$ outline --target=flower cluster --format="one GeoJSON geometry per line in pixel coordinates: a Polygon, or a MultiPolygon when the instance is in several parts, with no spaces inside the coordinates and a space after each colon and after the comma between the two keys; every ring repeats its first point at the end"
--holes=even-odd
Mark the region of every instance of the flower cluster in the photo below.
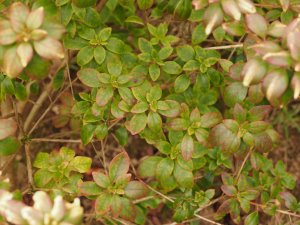
{"type": "Polygon", "coordinates": [[[38,55],[45,59],[59,59],[64,58],[64,52],[62,44],[58,41],[63,33],[63,26],[56,24],[52,24],[47,21],[45,21],[44,8],[42,7],[37,8],[30,11],[28,7],[22,3],[19,2],[12,4],[5,14],[5,18],[0,20],[0,46],[4,47],[4,51],[3,58],[0,57],[0,65],[4,73],[8,76],[13,78],[18,76],[33,58],[34,53],[33,48],[38,55]]]}
{"type": "Polygon", "coordinates": [[[36,192],[33,196],[34,206],[28,206],[21,202],[13,199],[13,194],[9,192],[4,190],[0,190],[0,214],[9,222],[18,225],[77,225],[81,224],[83,213],[83,209],[80,205],[79,199],[75,199],[73,203],[69,203],[65,202],[61,196],[55,197],[53,204],[51,200],[47,193],[40,191],[36,192]]]}

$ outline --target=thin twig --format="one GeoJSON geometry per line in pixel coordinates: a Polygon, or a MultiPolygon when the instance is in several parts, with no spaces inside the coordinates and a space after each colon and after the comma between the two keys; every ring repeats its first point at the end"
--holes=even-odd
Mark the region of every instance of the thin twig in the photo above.
{"type": "MultiPolygon", "coordinates": [[[[28,131],[28,135],[31,135],[33,131],[37,128],[38,124],[42,121],[47,114],[56,102],[66,90],[70,88],[70,83],[65,89],[61,91],[51,103],[40,117],[36,122],[29,132],[28,131]]],[[[76,81],[79,78],[77,78],[73,80],[72,83],[76,81]]]]}
{"type": "Polygon", "coordinates": [[[248,152],[242,163],[242,164],[237,174],[236,178],[236,182],[238,182],[239,179],[242,171],[247,161],[253,150],[253,147],[251,147],[248,152]]]}
{"type": "Polygon", "coordinates": [[[173,203],[174,203],[174,200],[158,191],[153,188],[149,185],[140,180],[142,182],[147,186],[147,188],[159,195],[165,199],[173,203]]]}
{"type": "MultiPolygon", "coordinates": [[[[291,216],[295,217],[300,218],[300,215],[298,214],[283,210],[277,209],[276,212],[290,216],[291,216]]],[[[265,208],[267,206],[253,202],[250,202],[251,205],[257,206],[261,208],[265,208]]]]}
{"type": "Polygon", "coordinates": [[[219,225],[223,225],[220,223],[218,223],[212,220],[206,218],[197,214],[194,214],[194,216],[200,219],[210,223],[212,224],[219,225]]]}
{"type": "Polygon", "coordinates": [[[34,188],[35,188],[33,178],[32,166],[30,152],[30,145],[31,144],[27,143],[26,142],[25,147],[26,162],[28,177],[28,181],[31,187],[34,188]]]}
{"type": "Polygon", "coordinates": [[[220,50],[225,49],[238,48],[242,48],[243,46],[243,44],[236,44],[234,45],[230,45],[218,46],[210,47],[206,47],[203,49],[210,50],[220,50]]]}
{"type": "Polygon", "coordinates": [[[29,140],[32,142],[52,142],[67,143],[80,143],[83,142],[79,139],[77,140],[63,139],[57,139],[41,138],[34,138],[29,140]]]}

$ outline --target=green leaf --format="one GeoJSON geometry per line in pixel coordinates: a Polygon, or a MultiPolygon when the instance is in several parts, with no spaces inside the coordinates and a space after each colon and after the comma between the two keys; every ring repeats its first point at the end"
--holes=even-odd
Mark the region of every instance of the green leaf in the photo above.
{"type": "Polygon", "coordinates": [[[37,171],[34,175],[34,182],[36,186],[41,188],[46,187],[48,186],[46,185],[50,183],[53,178],[53,173],[50,172],[46,169],[41,169],[37,171]]]}
{"type": "Polygon", "coordinates": [[[144,53],[148,53],[151,54],[151,53],[153,49],[153,48],[150,42],[147,40],[143,38],[139,38],[138,40],[138,44],[140,51],[144,53]]]}
{"type": "Polygon", "coordinates": [[[103,42],[107,41],[110,37],[111,36],[112,28],[110,27],[105,27],[107,28],[103,28],[98,34],[99,37],[102,42],[103,42]]]}
{"type": "Polygon", "coordinates": [[[173,50],[173,48],[171,47],[163,47],[163,48],[159,50],[158,55],[158,56],[160,60],[164,60],[168,58],[172,54],[173,50]]]}
{"type": "Polygon", "coordinates": [[[155,112],[150,111],[148,114],[147,122],[148,126],[152,131],[156,132],[160,132],[160,131],[162,127],[162,120],[159,114],[155,112]]]}
{"type": "Polygon", "coordinates": [[[207,36],[205,32],[205,30],[203,26],[201,25],[203,24],[200,24],[196,26],[193,31],[192,36],[192,44],[195,45],[196,45],[206,40],[207,36]]]}
{"type": "Polygon", "coordinates": [[[224,101],[228,106],[233,107],[236,103],[240,103],[246,98],[248,89],[247,87],[243,86],[243,84],[239,82],[234,82],[227,86],[224,91],[224,101]]]}
{"type": "Polygon", "coordinates": [[[154,177],[156,174],[156,168],[158,164],[162,159],[161,157],[157,156],[151,156],[143,159],[140,163],[138,169],[138,173],[141,178],[154,177]]]}
{"type": "Polygon", "coordinates": [[[77,171],[81,173],[83,173],[87,172],[90,168],[92,163],[92,159],[88,157],[78,156],[76,157],[72,160],[71,161],[69,166],[73,167],[75,171],[77,171]]]}
{"type": "Polygon", "coordinates": [[[186,62],[193,59],[195,55],[194,49],[189,45],[182,45],[184,46],[180,46],[176,48],[176,51],[179,58],[185,62],[186,62]]]}
{"type": "Polygon", "coordinates": [[[114,181],[120,177],[126,175],[129,169],[130,164],[130,160],[128,155],[125,151],[121,153],[120,153],[116,156],[113,159],[110,163],[109,168],[109,177],[111,181],[114,181]]]}
{"type": "Polygon", "coordinates": [[[131,110],[131,112],[136,114],[141,113],[142,113],[148,110],[149,106],[146,102],[139,102],[133,106],[131,110]]]}
{"type": "Polygon", "coordinates": [[[151,8],[151,5],[152,7],[154,1],[152,0],[137,0],[138,7],[142,10],[145,10],[151,8]]]}
{"type": "Polygon", "coordinates": [[[83,126],[81,130],[81,139],[83,144],[86,145],[91,141],[94,135],[94,134],[96,127],[96,126],[91,124],[87,124],[83,126]]]}
{"type": "Polygon", "coordinates": [[[94,55],[94,48],[89,46],[87,46],[83,48],[78,52],[77,57],[77,63],[81,66],[83,66],[90,62],[93,59],[94,55]]]}
{"type": "Polygon", "coordinates": [[[168,177],[170,177],[173,172],[174,166],[174,161],[172,159],[168,158],[164,158],[157,164],[156,171],[156,176],[159,181],[162,182],[168,177]]]}
{"type": "Polygon", "coordinates": [[[175,163],[174,172],[174,176],[176,181],[180,187],[187,188],[192,188],[194,185],[194,177],[192,172],[187,170],[183,169],[179,164],[175,163]]]}
{"type": "Polygon", "coordinates": [[[190,160],[194,151],[194,146],[193,139],[190,135],[186,134],[183,138],[181,144],[181,152],[184,159],[185,160],[187,161],[190,160]]]}
{"type": "Polygon", "coordinates": [[[209,138],[209,142],[214,146],[219,147],[223,150],[226,151],[233,152],[237,151],[240,146],[241,142],[240,138],[232,131],[233,130],[228,129],[223,123],[216,126],[210,131],[209,138]]]}
{"type": "Polygon", "coordinates": [[[142,114],[137,114],[132,117],[129,123],[129,126],[127,127],[133,136],[134,135],[140,133],[141,131],[145,129],[147,122],[147,115],[146,117],[145,113],[140,113],[142,114]]]}
{"type": "Polygon", "coordinates": [[[190,83],[190,79],[188,75],[184,74],[179,76],[178,76],[175,81],[174,86],[175,92],[177,93],[181,93],[183,92],[189,87],[190,83]]]}
{"type": "Polygon", "coordinates": [[[62,68],[61,70],[59,70],[56,74],[53,79],[53,86],[54,90],[57,90],[62,87],[65,80],[64,71],[62,68]]]}
{"type": "Polygon", "coordinates": [[[105,49],[101,46],[97,46],[94,50],[94,51],[93,55],[97,63],[100,65],[103,63],[106,57],[106,53],[105,49]]]}
{"type": "Polygon", "coordinates": [[[106,124],[100,124],[96,127],[95,131],[95,135],[98,140],[103,140],[108,134],[108,128],[106,124]]]}
{"type": "Polygon", "coordinates": [[[74,0],[72,1],[77,7],[82,8],[90,7],[95,5],[97,1],[95,0],[74,0]]]}
{"type": "Polygon", "coordinates": [[[102,193],[102,191],[100,187],[94,182],[90,181],[86,181],[88,182],[83,182],[78,184],[78,187],[81,194],[85,196],[96,196],[102,193]]]}
{"type": "Polygon", "coordinates": [[[161,71],[160,73],[160,69],[158,65],[156,64],[151,64],[149,67],[149,74],[152,80],[155,81],[159,78],[161,71]]]}
{"type": "Polygon", "coordinates": [[[100,79],[99,81],[100,74],[97,70],[89,68],[84,68],[86,69],[82,69],[77,72],[77,75],[80,81],[85,85],[89,87],[99,87],[101,84],[100,79]]]}
{"type": "Polygon", "coordinates": [[[125,21],[125,22],[130,23],[142,25],[144,25],[144,23],[142,19],[138,16],[132,15],[133,16],[129,16],[125,21]]]}
{"type": "Polygon", "coordinates": [[[165,70],[163,71],[169,74],[180,74],[182,70],[181,66],[175,62],[173,61],[168,61],[166,62],[165,62],[163,66],[162,65],[162,69],[165,70]]]}
{"type": "Polygon", "coordinates": [[[49,164],[49,154],[45,152],[39,152],[35,159],[34,163],[33,164],[34,167],[39,168],[48,168],[49,164]]]}
{"type": "Polygon", "coordinates": [[[14,83],[15,91],[15,95],[18,100],[22,101],[26,100],[28,96],[27,93],[25,86],[23,84],[16,81],[14,83]]]}
{"type": "Polygon", "coordinates": [[[222,191],[226,194],[224,195],[231,196],[235,196],[237,193],[237,189],[232,185],[222,185],[221,187],[222,191]]]}
{"type": "Polygon", "coordinates": [[[123,67],[122,63],[119,57],[115,56],[110,56],[109,58],[108,56],[107,64],[107,68],[109,73],[113,75],[118,76],[120,75],[123,67]]]}
{"type": "Polygon", "coordinates": [[[3,88],[6,94],[7,93],[13,95],[15,93],[14,86],[12,81],[9,77],[5,77],[5,78],[1,83],[1,88],[3,88]]]}
{"type": "Polygon", "coordinates": [[[199,62],[195,60],[190,60],[188,61],[184,64],[183,69],[185,71],[191,71],[198,70],[200,66],[199,62]]]}
{"type": "Polygon", "coordinates": [[[101,172],[94,172],[92,173],[93,179],[97,185],[101,187],[102,188],[107,188],[109,187],[111,183],[108,176],[105,174],[101,172]]]}
{"type": "Polygon", "coordinates": [[[245,220],[245,225],[258,225],[259,223],[259,215],[257,211],[256,211],[252,213],[247,216],[245,220]]]}
{"type": "Polygon", "coordinates": [[[107,49],[112,52],[118,54],[124,54],[126,52],[125,47],[125,46],[124,42],[116,38],[112,38],[114,37],[110,38],[107,45],[106,46],[107,49]]]}
{"type": "Polygon", "coordinates": [[[130,181],[126,187],[125,187],[124,191],[126,196],[132,199],[138,199],[146,196],[148,192],[148,187],[147,189],[146,185],[139,181],[130,181]]]}
{"type": "Polygon", "coordinates": [[[4,139],[0,140],[0,156],[5,156],[13,154],[18,151],[21,146],[21,144],[19,140],[14,137],[10,136],[11,137],[7,137],[4,139]]]}
{"type": "Polygon", "coordinates": [[[113,97],[114,91],[112,87],[105,87],[107,88],[102,88],[98,89],[96,96],[96,101],[97,105],[101,106],[105,106],[110,100],[113,97]]]}
{"type": "Polygon", "coordinates": [[[120,145],[123,146],[125,146],[128,142],[128,133],[126,129],[127,128],[121,127],[119,127],[115,132],[115,136],[116,136],[118,140],[120,145]]]}

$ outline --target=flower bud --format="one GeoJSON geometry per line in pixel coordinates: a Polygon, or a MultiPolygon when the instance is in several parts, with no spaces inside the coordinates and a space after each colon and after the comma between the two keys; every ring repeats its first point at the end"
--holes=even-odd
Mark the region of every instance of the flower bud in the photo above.
{"type": "Polygon", "coordinates": [[[294,97],[293,95],[294,99],[295,99],[299,98],[300,94],[300,73],[298,72],[296,72],[296,74],[295,72],[291,81],[291,86],[294,93],[294,97]]]}
{"type": "Polygon", "coordinates": [[[263,56],[263,60],[264,60],[274,65],[282,67],[287,67],[291,65],[292,61],[292,59],[289,53],[290,52],[284,51],[279,51],[281,52],[268,53],[263,56]]]}
{"type": "Polygon", "coordinates": [[[274,37],[282,37],[285,31],[286,25],[278,21],[274,21],[269,27],[268,31],[268,35],[270,35],[274,37]]]}
{"type": "Polygon", "coordinates": [[[250,13],[248,14],[255,13],[256,13],[256,9],[252,1],[250,0],[237,0],[237,3],[241,11],[241,12],[246,13],[250,13]]]}
{"type": "Polygon", "coordinates": [[[222,28],[229,34],[235,36],[241,36],[245,34],[245,29],[243,25],[244,24],[238,21],[234,21],[232,22],[224,23],[222,24],[222,28]]]}
{"type": "Polygon", "coordinates": [[[268,27],[268,24],[265,18],[259,14],[257,13],[253,13],[255,14],[250,14],[246,15],[246,23],[249,29],[257,35],[263,38],[266,36],[268,27]]]}
{"type": "Polygon", "coordinates": [[[209,35],[214,29],[215,28],[221,24],[222,24],[224,15],[220,6],[218,3],[214,3],[209,5],[204,14],[203,19],[206,25],[205,31],[206,35],[209,35]]]}
{"type": "Polygon", "coordinates": [[[252,84],[256,84],[260,82],[263,78],[265,75],[267,71],[267,66],[265,62],[258,58],[252,58],[254,59],[250,59],[244,66],[242,71],[243,83],[244,86],[249,86],[252,84]]]}
{"type": "Polygon", "coordinates": [[[226,14],[239,21],[241,18],[241,13],[239,8],[235,1],[236,0],[221,0],[221,2],[223,9],[226,14]]]}
{"type": "Polygon", "coordinates": [[[266,76],[263,82],[263,87],[267,98],[273,105],[277,105],[279,101],[279,99],[283,94],[287,88],[288,86],[288,76],[285,70],[281,69],[277,69],[275,70],[274,70],[268,74],[266,76]]]}

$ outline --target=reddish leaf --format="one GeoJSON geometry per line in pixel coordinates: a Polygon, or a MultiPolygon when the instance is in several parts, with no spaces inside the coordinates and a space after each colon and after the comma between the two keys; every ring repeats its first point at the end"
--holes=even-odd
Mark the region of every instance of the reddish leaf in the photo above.
{"type": "Polygon", "coordinates": [[[125,195],[130,198],[135,199],[141,198],[146,196],[148,192],[148,188],[142,182],[138,181],[132,181],[128,183],[128,184],[125,188],[125,195]]]}

